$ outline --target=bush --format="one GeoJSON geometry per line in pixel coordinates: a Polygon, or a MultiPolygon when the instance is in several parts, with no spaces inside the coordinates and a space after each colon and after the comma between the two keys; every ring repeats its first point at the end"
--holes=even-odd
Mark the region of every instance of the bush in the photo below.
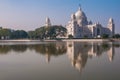
{"type": "Polygon", "coordinates": [[[115,38],[120,38],[120,34],[116,34],[112,37],[115,38]]]}
{"type": "Polygon", "coordinates": [[[71,35],[68,35],[69,40],[70,39],[71,39],[75,38],[71,35]]]}
{"type": "Polygon", "coordinates": [[[109,38],[109,35],[108,34],[104,34],[103,33],[102,38],[107,39],[105,38],[109,38]]]}

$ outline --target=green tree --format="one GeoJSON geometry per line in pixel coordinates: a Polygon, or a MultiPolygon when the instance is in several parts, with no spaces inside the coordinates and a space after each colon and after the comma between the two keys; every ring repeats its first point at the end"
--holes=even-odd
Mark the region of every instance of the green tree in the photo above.
{"type": "Polygon", "coordinates": [[[104,34],[103,33],[102,38],[109,38],[109,35],[108,34],[104,34]]]}
{"type": "Polygon", "coordinates": [[[30,31],[29,30],[28,35],[30,39],[35,39],[36,38],[36,34],[35,31],[30,31]]]}
{"type": "Polygon", "coordinates": [[[120,38],[120,34],[116,34],[112,37],[115,38],[120,38]]]}
{"type": "Polygon", "coordinates": [[[87,39],[89,37],[86,35],[84,35],[84,38],[87,39]]]}
{"type": "Polygon", "coordinates": [[[9,39],[11,35],[11,30],[9,29],[0,29],[0,38],[4,37],[4,39],[9,39]]]}
{"type": "Polygon", "coordinates": [[[67,31],[66,28],[65,28],[61,26],[52,26],[48,27],[42,26],[44,27],[37,28],[35,31],[37,39],[38,38],[43,39],[47,39],[45,38],[49,39],[47,38],[51,39],[54,39],[58,36],[65,36],[67,31]]]}
{"type": "Polygon", "coordinates": [[[11,37],[13,39],[19,39],[28,38],[28,33],[26,31],[22,30],[15,30],[17,31],[13,31],[11,37]]]}
{"type": "Polygon", "coordinates": [[[71,39],[73,38],[73,35],[68,35],[68,38],[71,39]]]}
{"type": "Polygon", "coordinates": [[[38,28],[35,30],[36,36],[35,34],[36,38],[38,38],[42,39],[46,37],[45,33],[46,35],[46,31],[45,27],[40,27],[42,28],[38,28]]]}

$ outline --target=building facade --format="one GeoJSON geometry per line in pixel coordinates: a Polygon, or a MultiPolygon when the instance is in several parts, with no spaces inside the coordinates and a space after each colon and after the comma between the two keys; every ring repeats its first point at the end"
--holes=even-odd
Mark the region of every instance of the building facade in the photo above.
{"type": "Polygon", "coordinates": [[[103,27],[100,23],[97,23],[93,24],[92,21],[88,21],[86,15],[82,10],[81,7],[80,7],[77,12],[71,15],[71,19],[66,26],[67,32],[67,37],[71,36],[70,35],[74,37],[75,38],[100,38],[104,35],[109,35],[107,36],[112,37],[115,33],[115,26],[114,22],[112,18],[110,18],[108,22],[108,26],[107,27],[103,27]]]}

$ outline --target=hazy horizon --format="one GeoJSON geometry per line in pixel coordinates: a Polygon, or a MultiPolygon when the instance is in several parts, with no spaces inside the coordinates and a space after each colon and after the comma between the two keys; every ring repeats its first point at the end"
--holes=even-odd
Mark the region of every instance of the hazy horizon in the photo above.
{"type": "Polygon", "coordinates": [[[116,33],[120,33],[120,27],[119,29],[120,21],[120,15],[119,17],[120,12],[119,7],[120,9],[120,4],[119,6],[120,1],[118,0],[82,0],[62,0],[5,0],[1,0],[0,3],[0,26],[2,26],[4,28],[18,29],[22,29],[27,31],[29,30],[33,30],[36,28],[40,28],[38,27],[44,26],[45,22],[45,18],[48,17],[50,18],[53,25],[61,25],[65,26],[68,22],[70,19],[71,14],[76,12],[78,10],[78,6],[80,2],[81,3],[83,11],[84,11],[88,19],[93,21],[93,23],[99,22],[100,23],[105,27],[107,26],[109,18],[112,17],[114,20],[116,26],[115,31],[116,29],[116,33]]]}

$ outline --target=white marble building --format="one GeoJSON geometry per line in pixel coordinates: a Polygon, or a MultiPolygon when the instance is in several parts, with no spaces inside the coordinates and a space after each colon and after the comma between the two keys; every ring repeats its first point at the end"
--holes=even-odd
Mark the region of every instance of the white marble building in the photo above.
{"type": "Polygon", "coordinates": [[[109,19],[108,26],[107,27],[103,27],[100,23],[97,23],[93,24],[92,21],[88,21],[86,16],[84,12],[83,12],[81,8],[79,8],[77,12],[71,15],[71,19],[68,23],[66,27],[67,29],[67,36],[68,38],[70,34],[71,35],[75,38],[98,38],[102,37],[102,35],[106,34],[110,36],[108,37],[112,37],[114,35],[115,31],[115,27],[114,22],[112,18],[109,19]]]}

